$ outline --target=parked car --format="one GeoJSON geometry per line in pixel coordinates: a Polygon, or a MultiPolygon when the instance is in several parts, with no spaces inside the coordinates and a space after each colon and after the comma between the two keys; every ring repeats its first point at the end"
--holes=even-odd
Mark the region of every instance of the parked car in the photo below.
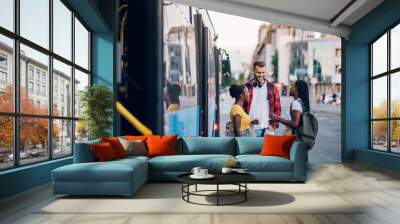
{"type": "Polygon", "coordinates": [[[54,149],[53,152],[55,156],[61,155],[62,154],[62,150],[58,148],[56,149],[54,149]]]}
{"type": "MultiPolygon", "coordinates": [[[[22,150],[24,151],[20,151],[20,159],[26,159],[32,157],[32,153],[31,150],[22,150]]],[[[12,153],[7,156],[9,161],[12,161],[14,158],[14,154],[12,153]]]]}
{"type": "Polygon", "coordinates": [[[9,154],[7,156],[8,161],[12,161],[13,159],[13,153],[9,154]]]}

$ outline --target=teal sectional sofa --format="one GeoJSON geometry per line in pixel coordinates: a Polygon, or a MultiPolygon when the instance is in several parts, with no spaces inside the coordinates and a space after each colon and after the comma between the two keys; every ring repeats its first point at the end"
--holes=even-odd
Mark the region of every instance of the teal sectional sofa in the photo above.
{"type": "Polygon", "coordinates": [[[177,155],[151,157],[141,156],[129,156],[121,159],[105,162],[96,162],[89,145],[99,142],[95,141],[75,144],[74,163],[66,166],[60,167],[52,171],[52,185],[54,194],[81,195],[132,195],[143,185],[148,182],[176,181],[176,177],[181,174],[190,172],[193,167],[199,166],[208,169],[212,172],[217,172],[230,160],[236,160],[241,167],[246,169],[256,177],[256,181],[263,182],[304,182],[306,178],[306,151],[303,143],[295,142],[292,146],[290,153],[290,159],[272,156],[258,156],[263,144],[264,138],[244,137],[239,138],[225,137],[182,137],[177,140],[177,155]]]}

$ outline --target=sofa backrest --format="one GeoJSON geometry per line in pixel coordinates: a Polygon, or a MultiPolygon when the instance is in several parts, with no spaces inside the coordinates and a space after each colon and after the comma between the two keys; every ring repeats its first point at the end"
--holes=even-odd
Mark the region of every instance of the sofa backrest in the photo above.
{"type": "Polygon", "coordinates": [[[94,141],[90,141],[79,143],[75,143],[74,148],[73,159],[73,163],[78,163],[95,162],[96,160],[91,150],[91,145],[100,143],[100,140],[92,140],[94,141]]]}
{"type": "Polygon", "coordinates": [[[188,154],[192,155],[199,154],[220,154],[235,155],[235,141],[233,137],[180,137],[177,143],[177,154],[188,154]]]}
{"type": "Polygon", "coordinates": [[[262,137],[237,137],[236,140],[236,155],[251,154],[258,154],[260,153],[263,146],[264,140],[264,138],[262,137]]]}
{"type": "MultiPolygon", "coordinates": [[[[240,137],[236,138],[230,137],[182,137],[178,139],[176,147],[177,147],[177,154],[187,154],[191,155],[200,154],[221,154],[232,155],[255,154],[259,154],[263,146],[264,138],[260,137],[240,137]]],[[[96,144],[100,143],[100,140],[95,140],[79,143],[75,143],[73,159],[74,163],[95,162],[96,160],[91,150],[91,144],[96,144]]]]}

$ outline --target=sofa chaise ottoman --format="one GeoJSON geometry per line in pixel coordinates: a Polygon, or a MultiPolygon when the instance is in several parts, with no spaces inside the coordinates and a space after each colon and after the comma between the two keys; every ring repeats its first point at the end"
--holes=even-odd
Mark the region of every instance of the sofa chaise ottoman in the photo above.
{"type": "Polygon", "coordinates": [[[90,149],[90,145],[98,142],[94,141],[93,142],[81,143],[75,144],[74,159],[74,163],[72,164],[60,167],[52,171],[52,185],[54,194],[81,195],[132,195],[143,185],[148,181],[148,157],[144,156],[129,156],[116,160],[104,162],[96,162],[95,158],[90,149]]]}

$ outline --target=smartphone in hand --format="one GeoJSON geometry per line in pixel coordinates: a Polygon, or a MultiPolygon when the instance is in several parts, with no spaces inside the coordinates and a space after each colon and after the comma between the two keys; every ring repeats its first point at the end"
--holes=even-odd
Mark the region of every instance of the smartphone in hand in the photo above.
{"type": "Polygon", "coordinates": [[[258,119],[254,119],[252,122],[253,125],[259,125],[259,120],[258,119]]]}

